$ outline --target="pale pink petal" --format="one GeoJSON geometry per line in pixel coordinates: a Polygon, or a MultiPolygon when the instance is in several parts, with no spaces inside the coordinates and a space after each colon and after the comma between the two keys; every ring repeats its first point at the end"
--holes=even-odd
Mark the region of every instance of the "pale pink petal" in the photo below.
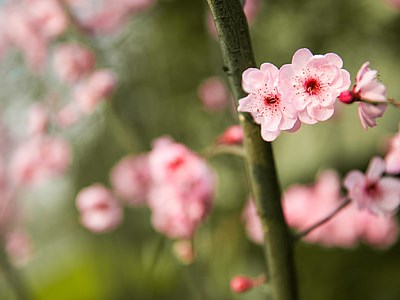
{"type": "Polygon", "coordinates": [[[275,140],[280,134],[281,132],[280,130],[274,131],[268,131],[262,128],[261,132],[262,138],[266,141],[271,142],[275,140]]]}
{"type": "Polygon", "coordinates": [[[301,69],[305,66],[308,61],[313,55],[309,49],[305,48],[300,48],[302,49],[298,49],[294,54],[292,60],[293,67],[297,69],[301,69]]]}
{"type": "Polygon", "coordinates": [[[382,158],[378,157],[373,157],[370,163],[366,172],[366,176],[368,179],[369,180],[374,181],[379,180],[384,172],[386,167],[385,162],[382,158]]]}

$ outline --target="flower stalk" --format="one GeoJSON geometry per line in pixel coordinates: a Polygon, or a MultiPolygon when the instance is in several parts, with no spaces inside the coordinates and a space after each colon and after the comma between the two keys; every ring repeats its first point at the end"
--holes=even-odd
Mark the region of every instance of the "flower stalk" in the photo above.
{"type": "MultiPolygon", "coordinates": [[[[249,113],[239,113],[239,119],[244,131],[244,147],[246,155],[245,159],[252,192],[263,227],[265,237],[264,248],[266,263],[266,272],[271,289],[272,300],[297,300],[297,288],[293,254],[293,245],[289,230],[284,218],[281,203],[281,192],[276,171],[271,143],[265,142],[261,137],[260,126],[254,123],[249,113]]],[[[213,16],[220,42],[225,71],[228,77],[231,89],[236,100],[246,96],[241,84],[241,78],[243,71],[255,65],[247,23],[239,0],[207,0],[213,16]]]]}

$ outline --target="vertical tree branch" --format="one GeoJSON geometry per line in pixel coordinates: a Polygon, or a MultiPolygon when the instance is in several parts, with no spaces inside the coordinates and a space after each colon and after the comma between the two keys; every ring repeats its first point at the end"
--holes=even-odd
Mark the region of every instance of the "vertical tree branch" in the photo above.
{"type": "MultiPolygon", "coordinates": [[[[271,144],[261,139],[260,126],[254,123],[249,114],[240,114],[239,118],[245,134],[244,144],[246,156],[246,164],[252,191],[259,215],[262,221],[264,232],[264,249],[266,260],[266,269],[268,281],[271,287],[272,296],[273,300],[292,300],[297,299],[297,290],[291,237],[286,223],[284,219],[280,200],[281,192],[276,172],[271,144]]],[[[225,69],[235,100],[247,96],[241,86],[241,75],[244,70],[255,65],[247,23],[239,0],[207,0],[211,10],[219,37],[225,69]]]]}

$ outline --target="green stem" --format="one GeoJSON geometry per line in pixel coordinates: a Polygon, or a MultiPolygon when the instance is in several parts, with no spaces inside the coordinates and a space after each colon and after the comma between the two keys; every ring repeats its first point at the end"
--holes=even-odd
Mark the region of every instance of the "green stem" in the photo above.
{"type": "MultiPolygon", "coordinates": [[[[266,260],[266,270],[272,294],[273,300],[292,300],[297,299],[297,288],[293,254],[293,245],[288,227],[284,219],[281,203],[281,192],[276,172],[272,148],[270,143],[261,140],[260,126],[254,123],[250,115],[241,113],[239,118],[244,131],[244,144],[246,156],[246,164],[252,191],[260,218],[262,222],[265,235],[264,249],[266,260]]],[[[239,0],[207,0],[213,16],[220,41],[224,65],[234,97],[238,99],[246,95],[241,86],[241,75],[245,69],[256,66],[252,50],[247,23],[239,0]]]]}
{"type": "Polygon", "coordinates": [[[0,243],[0,269],[13,291],[16,299],[21,300],[26,300],[31,299],[26,286],[18,271],[14,268],[10,262],[8,257],[5,251],[4,243],[2,240],[0,243]]]}

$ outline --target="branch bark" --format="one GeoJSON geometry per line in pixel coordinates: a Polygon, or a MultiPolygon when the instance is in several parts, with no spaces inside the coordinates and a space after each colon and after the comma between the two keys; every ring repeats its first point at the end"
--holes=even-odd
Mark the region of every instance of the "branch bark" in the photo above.
{"type": "MultiPolygon", "coordinates": [[[[239,113],[239,119],[244,131],[244,143],[246,158],[246,164],[253,196],[263,225],[264,235],[264,249],[266,261],[266,272],[272,295],[273,300],[297,300],[297,287],[293,253],[293,245],[288,227],[284,219],[281,203],[281,193],[276,171],[271,143],[266,142],[262,140],[259,125],[255,124],[249,114],[239,113]]],[[[238,100],[246,95],[241,86],[241,76],[244,70],[251,67],[255,67],[255,63],[247,23],[241,4],[239,0],[207,0],[213,16],[219,38],[225,70],[235,99],[238,100]]]]}

